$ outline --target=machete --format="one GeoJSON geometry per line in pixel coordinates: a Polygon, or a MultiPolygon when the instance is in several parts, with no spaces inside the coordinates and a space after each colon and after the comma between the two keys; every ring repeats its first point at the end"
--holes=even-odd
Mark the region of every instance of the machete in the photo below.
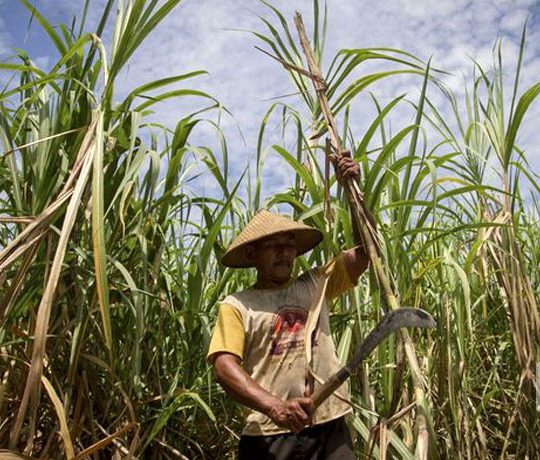
{"type": "Polygon", "coordinates": [[[356,369],[362,362],[387,336],[401,328],[413,327],[420,328],[432,328],[436,326],[435,320],[430,314],[420,309],[412,308],[399,308],[390,312],[378,323],[361,344],[353,357],[347,364],[334,374],[319,388],[311,395],[314,403],[314,408],[316,408],[325,400],[348,378],[353,374],[356,369]]]}

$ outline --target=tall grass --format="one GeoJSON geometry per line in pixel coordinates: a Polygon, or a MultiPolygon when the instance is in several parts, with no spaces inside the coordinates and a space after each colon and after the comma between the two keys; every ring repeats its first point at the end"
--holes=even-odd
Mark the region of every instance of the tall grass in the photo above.
{"type": "MultiPolygon", "coordinates": [[[[16,78],[1,96],[2,180],[2,269],[1,315],[2,375],[0,445],[44,456],[79,455],[105,449],[134,454],[146,449],[176,409],[181,413],[196,407],[215,417],[200,394],[200,362],[191,355],[191,344],[204,342],[208,333],[199,320],[203,289],[212,277],[207,275],[215,266],[206,263],[218,235],[216,231],[203,240],[185,234],[220,221],[226,213],[204,199],[197,201],[183,190],[193,160],[186,142],[201,119],[201,111],[219,107],[209,94],[179,87],[183,80],[196,78],[202,71],[172,76],[133,89],[121,103],[113,103],[116,76],[145,37],[180,1],[137,2],[108,2],[96,33],[77,33],[77,29],[55,28],[25,0],[24,4],[48,34],[60,56],[49,72],[38,69],[22,51],[15,61],[0,64],[16,78]],[[152,105],[166,99],[187,95],[200,98],[198,114],[186,113],[173,131],[144,121],[152,105]],[[113,44],[106,49],[99,36],[113,20],[113,44]],[[193,215],[196,208],[201,209],[205,220],[193,215]],[[115,5],[116,18],[109,17],[115,5]]],[[[159,439],[159,448],[167,450],[167,440],[159,439]]]]}
{"type": "MultiPolygon", "coordinates": [[[[481,77],[474,81],[464,102],[469,119],[463,118],[457,99],[442,83],[443,74],[429,70],[429,66],[398,50],[350,50],[338,52],[325,76],[331,107],[341,118],[343,136],[361,165],[366,202],[379,222],[383,254],[403,303],[429,309],[438,319],[438,333],[425,339],[415,336],[429,396],[425,407],[411,407],[410,375],[401,363],[401,343],[390,340],[364,369],[360,389],[353,389],[365,411],[359,410],[353,424],[364,441],[363,451],[384,458],[388,454],[406,457],[419,454],[413,416],[416,411],[424,411],[430,431],[430,456],[477,458],[535,455],[539,430],[532,389],[534,370],[531,366],[538,354],[538,306],[533,282],[535,266],[527,260],[534,249],[517,233],[530,230],[532,210],[524,204],[522,196],[528,188],[537,194],[537,174],[530,172],[525,154],[514,142],[527,110],[538,94],[538,83],[519,94],[518,83],[525,42],[524,31],[507,113],[500,46],[494,49],[494,67],[489,73],[474,64],[481,77]],[[378,115],[363,133],[354,132],[354,99],[358,93],[383,78],[392,78],[403,72],[425,76],[418,79],[419,99],[412,102],[414,125],[393,126],[394,134],[390,134],[387,122],[396,106],[404,102],[400,95],[384,108],[374,99],[378,115]],[[443,90],[457,118],[449,122],[431,101],[430,94],[443,90]],[[361,73],[363,63],[371,58],[388,62],[379,73],[361,73]],[[483,174],[490,167],[502,178],[497,184],[483,174]],[[492,430],[490,414],[496,413],[496,431],[492,430]],[[516,357],[509,355],[512,343],[516,357]]],[[[295,169],[298,179],[294,188],[272,199],[271,203],[289,203],[300,217],[308,218],[324,227],[323,166],[322,145],[314,147],[313,138],[326,134],[320,110],[306,79],[295,70],[302,61],[290,37],[287,21],[274,9],[276,27],[267,25],[268,35],[257,34],[288,70],[302,102],[286,107],[295,123],[294,131],[303,133],[294,153],[281,146],[273,147],[295,169]]],[[[359,297],[343,301],[335,316],[349,318],[346,330],[337,328],[335,337],[344,362],[354,345],[371,326],[365,315],[378,315],[381,293],[372,276],[359,297]]],[[[326,238],[334,241],[333,252],[350,240],[350,223],[340,200],[331,206],[340,210],[326,238]]],[[[319,17],[315,12],[312,39],[318,57],[322,55],[319,17]]]]}
{"type": "MultiPolygon", "coordinates": [[[[58,49],[59,61],[48,71],[37,68],[23,51],[0,68],[14,79],[0,96],[0,207],[0,446],[42,457],[232,458],[242,421],[240,408],[216,385],[205,357],[218,301],[226,293],[245,288],[254,278],[251,272],[226,269],[217,262],[234,235],[261,206],[284,210],[325,231],[325,242],[297,262],[299,272],[353,244],[350,218],[341,192],[330,177],[331,198],[325,197],[324,122],[309,80],[290,72],[299,102],[274,102],[261,122],[253,175],[237,177],[229,171],[226,147],[221,158],[208,147],[192,148],[188,140],[209,111],[220,109],[211,95],[181,87],[183,80],[198,78],[202,71],[185,73],[135,87],[123,101],[114,104],[115,80],[140,43],[180,1],[108,2],[94,34],[83,33],[85,26],[56,28],[26,1],[22,0],[58,49]],[[196,95],[201,104],[195,113],[184,113],[174,129],[145,121],[151,107],[163,99],[196,95]],[[272,195],[264,194],[265,155],[279,155],[295,175],[291,187],[272,195]],[[201,196],[191,186],[196,162],[208,170],[224,198],[201,196]],[[281,126],[282,140],[269,142],[268,129],[277,122],[281,126]],[[104,29],[113,25],[111,46],[101,43],[104,29]]],[[[401,340],[387,340],[352,379],[353,425],[358,452],[364,457],[415,458],[418,435],[413,421],[422,410],[429,430],[429,456],[445,458],[534,458],[540,435],[539,416],[534,412],[532,378],[539,351],[538,295],[539,225],[537,173],[527,168],[527,154],[516,144],[517,134],[540,90],[540,83],[519,92],[520,55],[509,98],[505,98],[504,65],[496,46],[493,70],[475,65],[475,76],[462,100],[443,86],[444,75],[402,50],[377,49],[339,50],[326,73],[329,97],[345,141],[361,165],[366,202],[377,220],[382,253],[401,303],[429,310],[437,319],[437,332],[412,334],[427,397],[424,408],[416,404],[401,340]],[[355,121],[357,96],[368,90],[377,95],[379,81],[404,75],[418,79],[419,97],[408,101],[404,95],[393,95],[385,106],[373,97],[374,115],[361,131],[355,121]],[[453,109],[453,121],[432,101],[441,90],[453,109]],[[410,121],[396,127],[396,109],[410,110],[410,121]],[[381,70],[366,74],[364,64],[381,61],[381,70]],[[485,171],[496,171],[497,183],[485,171]]],[[[364,275],[357,289],[338,301],[331,319],[339,356],[344,362],[377,320],[385,304],[374,275],[364,275]]],[[[302,61],[296,40],[280,10],[270,5],[258,36],[276,57],[299,67],[302,61]]],[[[323,63],[327,17],[315,0],[312,42],[317,58],[323,63]]]]}

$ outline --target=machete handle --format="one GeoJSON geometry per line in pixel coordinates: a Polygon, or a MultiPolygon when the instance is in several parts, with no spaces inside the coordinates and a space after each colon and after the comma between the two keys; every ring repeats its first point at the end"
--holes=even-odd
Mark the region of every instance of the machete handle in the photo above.
{"type": "Polygon", "coordinates": [[[346,366],[345,366],[334,374],[319,388],[311,395],[315,409],[321,405],[329,396],[341,386],[344,381],[348,379],[351,374],[351,370],[346,366]]]}

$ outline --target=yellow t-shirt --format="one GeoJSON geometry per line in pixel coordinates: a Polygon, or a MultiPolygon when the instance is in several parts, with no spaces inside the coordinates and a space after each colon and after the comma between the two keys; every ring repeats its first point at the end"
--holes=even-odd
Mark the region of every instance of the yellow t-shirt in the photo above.
{"type": "MultiPolygon", "coordinates": [[[[282,399],[304,396],[306,359],[304,345],[304,327],[319,284],[325,276],[329,277],[323,305],[315,338],[312,344],[312,368],[315,374],[325,380],[341,367],[337,357],[334,344],[331,337],[327,303],[353,286],[341,256],[325,267],[319,267],[305,273],[295,280],[280,288],[260,289],[253,288],[227,296],[220,305],[217,321],[209,347],[208,358],[210,362],[216,352],[229,352],[241,358],[244,369],[259,385],[282,399]]],[[[269,435],[288,431],[275,425],[270,418],[249,408],[243,434],[250,435],[269,435]]],[[[350,412],[350,406],[332,395],[316,411],[313,417],[313,424],[324,423],[350,412]]],[[[346,383],[336,392],[343,397],[348,397],[348,387],[346,383]]]]}

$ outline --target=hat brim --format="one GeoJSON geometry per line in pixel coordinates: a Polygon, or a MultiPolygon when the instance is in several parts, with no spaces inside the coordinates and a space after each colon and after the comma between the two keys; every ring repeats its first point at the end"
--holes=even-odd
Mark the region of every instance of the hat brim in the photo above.
{"type": "Polygon", "coordinates": [[[247,257],[246,246],[250,245],[267,238],[286,233],[291,233],[295,235],[295,244],[298,256],[302,255],[315,247],[323,240],[323,234],[319,229],[306,227],[307,228],[291,229],[273,232],[255,239],[246,242],[233,248],[225,253],[221,260],[222,264],[228,267],[235,268],[248,268],[254,266],[253,261],[247,257]]]}

